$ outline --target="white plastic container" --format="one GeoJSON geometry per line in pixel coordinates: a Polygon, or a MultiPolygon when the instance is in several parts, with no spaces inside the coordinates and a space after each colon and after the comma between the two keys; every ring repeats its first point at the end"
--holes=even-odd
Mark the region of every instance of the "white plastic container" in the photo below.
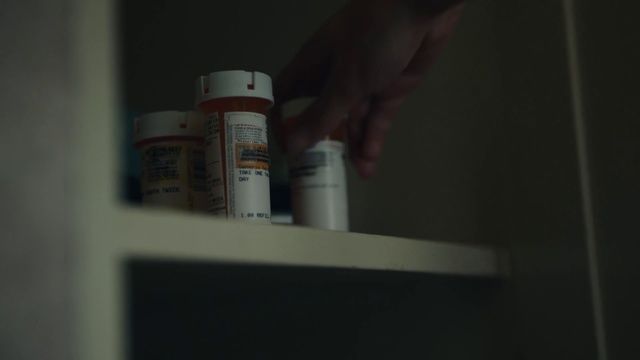
{"type": "Polygon", "coordinates": [[[156,206],[198,211],[204,211],[206,207],[206,201],[204,137],[203,116],[196,112],[163,111],[146,114],[135,119],[134,124],[134,145],[139,150],[141,158],[141,174],[140,179],[143,204],[147,206],[156,206]]]}
{"type": "Polygon", "coordinates": [[[214,214],[240,220],[268,224],[271,216],[269,179],[269,160],[267,126],[267,113],[273,102],[271,79],[268,75],[258,72],[236,70],[215,72],[196,79],[196,105],[206,116],[207,187],[209,192],[208,211],[214,214]]]}
{"type": "MultiPolygon", "coordinates": [[[[315,144],[290,164],[290,177],[293,218],[295,224],[303,225],[322,229],[348,231],[349,227],[347,188],[345,160],[345,146],[343,140],[343,135],[340,131],[315,144]]],[[[287,125],[296,121],[296,117],[306,109],[315,99],[311,98],[300,98],[285,103],[282,110],[283,119],[287,125]]]]}

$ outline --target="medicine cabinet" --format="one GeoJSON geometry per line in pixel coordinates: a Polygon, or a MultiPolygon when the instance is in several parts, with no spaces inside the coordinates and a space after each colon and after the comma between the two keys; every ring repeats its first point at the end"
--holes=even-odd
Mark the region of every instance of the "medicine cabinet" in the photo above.
{"type": "MultiPolygon", "coordinates": [[[[276,75],[308,37],[345,1],[156,1],[62,0],[38,3],[40,21],[19,12],[9,25],[49,30],[23,42],[34,59],[47,52],[48,61],[37,75],[47,93],[31,116],[44,122],[16,122],[16,128],[35,135],[29,124],[37,124],[49,156],[43,156],[38,145],[22,154],[24,170],[20,180],[30,185],[39,173],[41,181],[30,190],[45,194],[44,184],[64,184],[65,193],[51,194],[46,204],[29,203],[38,213],[23,212],[7,230],[19,229],[29,241],[11,244],[21,254],[40,249],[26,263],[40,274],[29,278],[16,260],[6,262],[38,296],[22,291],[9,292],[19,300],[3,302],[11,327],[9,354],[34,354],[35,358],[113,360],[234,358],[437,359],[604,359],[605,350],[602,292],[597,260],[585,153],[584,120],[585,88],[581,64],[583,51],[595,51],[580,37],[597,14],[588,1],[469,1],[454,37],[417,91],[408,99],[390,131],[376,176],[366,181],[349,172],[351,232],[330,232],[288,225],[252,225],[184,212],[142,208],[136,201],[137,161],[131,142],[131,119],[137,114],[161,110],[191,110],[195,77],[218,69],[253,69],[276,75]],[[41,347],[30,346],[36,336],[44,341],[41,347]],[[26,226],[36,219],[43,227],[26,226]],[[51,128],[47,119],[60,121],[51,128]],[[30,313],[42,315],[38,323],[30,313]]],[[[286,209],[286,182],[274,181],[272,192],[276,205],[286,209]]],[[[28,62],[16,61],[16,66],[30,70],[28,62]]]]}

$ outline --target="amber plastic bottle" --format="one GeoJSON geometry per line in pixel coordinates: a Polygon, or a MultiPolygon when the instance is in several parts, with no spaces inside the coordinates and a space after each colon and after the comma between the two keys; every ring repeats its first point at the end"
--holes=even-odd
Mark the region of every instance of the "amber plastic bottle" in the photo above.
{"type": "Polygon", "coordinates": [[[196,105],[206,116],[205,131],[205,138],[207,162],[208,211],[214,214],[240,220],[262,223],[270,223],[269,164],[267,133],[267,113],[273,102],[271,79],[268,75],[258,72],[236,70],[215,72],[198,78],[196,82],[196,105]]]}
{"type": "Polygon", "coordinates": [[[135,119],[134,126],[134,145],[139,150],[141,158],[141,167],[140,182],[144,205],[175,208],[193,211],[204,211],[206,206],[205,166],[204,151],[203,124],[202,114],[192,111],[188,112],[174,111],[162,111],[143,115],[135,119]]]}

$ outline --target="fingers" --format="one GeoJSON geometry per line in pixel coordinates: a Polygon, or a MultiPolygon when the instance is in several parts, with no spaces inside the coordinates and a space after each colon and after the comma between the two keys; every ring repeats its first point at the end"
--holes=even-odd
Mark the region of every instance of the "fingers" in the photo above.
{"type": "MultiPolygon", "coordinates": [[[[364,91],[356,77],[358,72],[350,68],[341,68],[340,62],[334,64],[331,75],[319,98],[300,115],[297,122],[293,125],[287,141],[287,152],[294,157],[334,130],[348,118],[349,113],[359,102],[363,97],[364,91]]],[[[356,66],[354,62],[348,62],[349,66],[356,66]]]]}
{"type": "MultiPolygon", "coordinates": [[[[397,61],[399,57],[388,57],[389,52],[366,52],[370,48],[350,47],[336,48],[331,41],[345,35],[336,30],[343,14],[336,14],[302,49],[276,80],[276,99],[281,103],[296,97],[307,96],[319,96],[317,100],[298,117],[298,121],[288,129],[286,150],[293,158],[337,128],[350,114],[349,135],[352,161],[363,178],[373,174],[392,120],[407,95],[417,87],[424,74],[442,50],[460,16],[461,5],[432,17],[419,43],[409,42],[407,53],[409,61],[397,61]],[[367,100],[375,94],[375,101],[367,100]]],[[[392,44],[386,44],[392,49],[398,48],[392,44]]],[[[280,111],[276,106],[274,113],[280,111]]],[[[416,38],[409,36],[409,40],[416,38]]]]}
{"type": "Polygon", "coordinates": [[[285,152],[288,149],[286,131],[287,125],[283,123],[281,106],[288,101],[300,97],[317,96],[324,85],[322,80],[327,76],[329,64],[329,50],[322,33],[313,38],[300,50],[296,56],[277,77],[274,86],[274,97],[276,101],[275,105],[271,110],[272,123],[280,146],[285,152]]]}
{"type": "Polygon", "coordinates": [[[276,99],[279,103],[283,103],[294,98],[314,96],[318,96],[323,89],[330,70],[330,59],[332,55],[333,49],[332,39],[336,31],[337,25],[343,15],[342,12],[338,12],[329,19],[300,49],[294,57],[285,67],[280,73],[276,79],[274,86],[274,94],[276,99]]]}
{"type": "Polygon", "coordinates": [[[397,80],[381,92],[370,106],[368,115],[350,120],[349,133],[350,157],[352,162],[361,177],[366,178],[371,176],[376,172],[377,162],[382,152],[386,136],[401,105],[409,94],[419,85],[425,73],[435,61],[449,39],[460,17],[462,6],[461,5],[451,9],[440,15],[433,25],[432,31],[426,37],[410,62],[397,80]]]}
{"type": "Polygon", "coordinates": [[[350,120],[349,134],[350,154],[350,158],[359,175],[364,178],[368,178],[374,174],[377,167],[377,163],[382,151],[386,136],[391,126],[392,121],[396,117],[401,101],[386,102],[378,100],[371,104],[369,113],[359,122],[350,120]]]}
{"type": "Polygon", "coordinates": [[[329,57],[332,51],[321,37],[316,37],[303,46],[303,47],[289,64],[283,69],[276,79],[274,86],[274,95],[279,103],[283,103],[289,100],[300,97],[318,96],[324,85],[324,81],[329,73],[330,67],[329,57]]]}
{"type": "Polygon", "coordinates": [[[370,111],[371,105],[370,99],[366,99],[361,101],[355,106],[350,111],[348,120],[347,125],[347,130],[350,137],[358,140],[358,145],[361,145],[361,142],[364,136],[364,130],[365,128],[364,123],[366,118],[370,111]]]}
{"type": "MultiPolygon", "coordinates": [[[[367,107],[360,108],[360,112],[352,113],[349,122],[349,140],[350,158],[359,175],[365,179],[375,174],[379,157],[381,156],[387,133],[389,132],[391,125],[407,96],[418,86],[428,66],[418,66],[418,59],[414,58],[401,76],[377,96],[374,101],[366,102],[367,107]],[[362,112],[365,108],[367,112],[363,116],[362,112]]],[[[419,51],[427,51],[424,44],[419,51]]]]}
{"type": "Polygon", "coordinates": [[[458,5],[442,14],[431,23],[432,31],[428,32],[417,50],[399,78],[379,94],[380,98],[390,99],[395,97],[404,99],[409,94],[420,84],[425,74],[434,63],[443,50],[446,44],[452,35],[461,15],[462,5],[458,5]]]}
{"type": "Polygon", "coordinates": [[[331,68],[331,57],[334,50],[332,42],[333,34],[336,30],[336,25],[342,15],[341,11],[327,21],[301,48],[290,63],[279,73],[274,83],[274,95],[276,102],[271,111],[274,126],[280,146],[286,152],[291,148],[298,149],[301,145],[288,146],[288,142],[291,138],[296,136],[296,129],[286,124],[282,124],[281,106],[289,100],[302,97],[317,97],[326,86],[326,80],[329,76],[331,68]]]}
{"type": "Polygon", "coordinates": [[[349,149],[348,154],[352,164],[360,176],[364,178],[371,176],[375,170],[374,168],[369,169],[367,163],[369,161],[361,157],[361,150],[366,128],[365,123],[370,111],[371,105],[371,101],[368,99],[362,101],[352,109],[349,116],[347,128],[347,142],[349,149]]]}
{"type": "Polygon", "coordinates": [[[461,17],[464,7],[465,3],[460,3],[454,6],[453,6],[442,13],[438,15],[434,18],[434,22],[432,28],[430,32],[433,39],[440,39],[446,42],[451,36],[461,17]]]}

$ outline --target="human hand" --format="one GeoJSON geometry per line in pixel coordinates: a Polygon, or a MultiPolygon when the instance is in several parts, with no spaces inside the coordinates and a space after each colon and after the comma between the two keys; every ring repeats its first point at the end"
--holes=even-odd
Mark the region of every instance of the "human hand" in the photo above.
{"type": "MultiPolygon", "coordinates": [[[[279,104],[298,97],[317,96],[318,98],[287,131],[286,151],[294,157],[340,126],[346,125],[350,158],[361,177],[370,177],[375,171],[377,161],[381,153],[386,134],[403,101],[419,84],[424,74],[442,50],[457,24],[463,6],[459,0],[353,0],[331,18],[302,48],[276,79],[275,85],[276,99],[279,104]]],[[[276,120],[279,110],[277,105],[274,111],[276,120]]]]}

